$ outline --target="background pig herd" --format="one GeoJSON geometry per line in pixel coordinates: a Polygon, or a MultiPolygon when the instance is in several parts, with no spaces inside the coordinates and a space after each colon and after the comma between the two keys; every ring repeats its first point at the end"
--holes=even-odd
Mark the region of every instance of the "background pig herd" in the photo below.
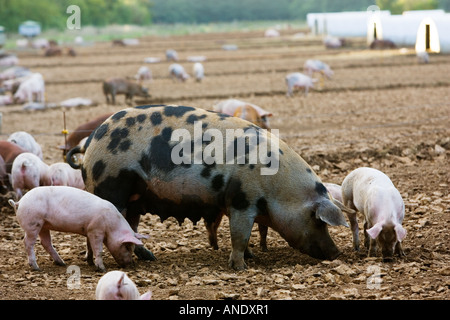
{"type": "MultiPolygon", "coordinates": [[[[49,260],[60,266],[79,265],[91,299],[148,299],[152,296],[168,298],[198,297],[205,291],[208,298],[236,298],[228,293],[232,282],[251,294],[240,297],[265,298],[299,297],[300,292],[315,292],[315,297],[329,298],[329,291],[340,292],[357,283],[360,296],[368,276],[367,265],[374,265],[382,270],[382,288],[392,286],[391,273],[412,277],[435,270],[444,277],[447,269],[433,266],[447,253],[418,245],[429,236],[423,230],[442,230],[423,207],[425,200],[439,208],[446,205],[446,194],[439,188],[420,198],[426,179],[422,178],[418,187],[415,175],[402,172],[409,159],[428,161],[445,158],[447,143],[440,140],[428,150],[428,144],[410,150],[401,145],[376,151],[370,135],[379,123],[370,123],[374,112],[384,113],[389,125],[389,112],[378,111],[371,106],[406,108],[403,104],[425,103],[422,89],[413,82],[413,90],[395,97],[397,72],[395,76],[385,70],[391,95],[374,95],[384,87],[371,88],[371,82],[355,80],[355,86],[365,82],[365,89],[353,89],[346,81],[349,74],[371,75],[377,70],[371,65],[362,72],[365,61],[342,62],[339,54],[303,56],[296,68],[284,66],[276,61],[255,63],[246,56],[244,65],[236,66],[232,57],[224,71],[217,71],[222,58],[211,53],[211,59],[192,55],[186,61],[174,50],[167,50],[166,61],[147,60],[165,65],[143,66],[125,60],[117,69],[137,70],[137,74],[102,70],[97,77],[70,79],[62,88],[70,88],[72,80],[85,82],[103,97],[100,107],[65,109],[70,131],[64,139],[59,132],[50,138],[25,123],[46,121],[47,114],[55,117],[45,131],[62,129],[62,111],[57,109],[18,114],[2,109],[4,141],[0,141],[0,173],[5,199],[2,210],[2,240],[14,247],[16,256],[8,254],[1,266],[4,280],[43,285],[46,279],[65,278],[65,267],[50,266],[49,260]],[[194,121],[202,121],[203,130],[241,128],[246,132],[256,127],[269,130],[267,139],[280,142],[276,154],[280,162],[279,174],[273,177],[260,177],[260,165],[192,165],[172,166],[168,154],[175,147],[167,140],[175,129],[192,130],[194,121]],[[175,95],[188,90],[195,90],[184,103],[169,95],[161,99],[157,90],[163,84],[175,95]],[[225,88],[242,87],[236,94],[220,93],[216,87],[222,82],[225,88]],[[351,130],[351,140],[342,136],[343,130],[363,124],[366,131],[351,130]],[[419,257],[432,256],[431,264],[419,264],[419,257]],[[246,66],[259,69],[254,73],[246,75],[246,66]],[[259,237],[260,247],[253,245],[250,238],[259,237]],[[280,137],[270,132],[280,128],[280,137]],[[193,223],[202,219],[206,227],[193,223]],[[155,107],[144,104],[154,99],[155,107]],[[269,96],[264,90],[272,85],[269,96]],[[141,104],[139,108],[123,108],[141,104]],[[365,139],[365,149],[359,142],[365,139]]],[[[48,80],[52,99],[60,85],[44,73],[45,68],[28,63],[48,80]]],[[[448,291],[446,284],[430,281],[427,285],[441,295],[448,291]]],[[[437,112],[438,98],[429,94],[427,111],[437,112]]],[[[374,64],[394,66],[398,61],[386,57],[374,64]]],[[[5,71],[19,74],[28,69],[17,65],[5,71]]],[[[343,296],[358,298],[358,291],[344,291],[343,296]]],[[[442,231],[442,241],[434,240],[435,248],[444,245],[446,237],[442,231]]],[[[409,111],[402,123],[417,121],[409,111]]],[[[389,290],[381,289],[373,297],[383,297],[389,290]]],[[[396,141],[400,134],[392,133],[388,140],[396,141]]],[[[14,98],[4,86],[3,96],[14,98]]],[[[447,88],[445,82],[440,81],[438,90],[447,88]]],[[[423,122],[421,128],[410,135],[425,131],[423,122]]],[[[58,290],[65,289],[65,283],[58,283],[58,290]]],[[[85,70],[94,67],[85,61],[85,70]]],[[[192,53],[181,49],[181,56],[192,53]]],[[[37,92],[30,98],[37,103],[37,92]]],[[[406,166],[411,173],[417,166],[406,166]]],[[[399,67],[409,70],[404,61],[399,67]]],[[[230,54],[238,54],[244,45],[230,54]]],[[[278,47],[269,56],[277,56],[278,47]]],[[[433,68],[433,63],[419,68],[433,68]]],[[[442,68],[447,63],[439,59],[442,68]]]]}

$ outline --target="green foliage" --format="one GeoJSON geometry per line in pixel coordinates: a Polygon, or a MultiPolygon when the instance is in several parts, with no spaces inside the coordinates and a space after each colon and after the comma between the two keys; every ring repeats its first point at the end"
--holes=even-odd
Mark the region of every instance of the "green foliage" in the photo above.
{"type": "Polygon", "coordinates": [[[449,4],[450,1],[446,0],[445,1],[441,0],[442,1],[436,0],[376,0],[376,4],[383,10],[390,10],[392,14],[400,14],[404,11],[415,10],[427,10],[436,9],[440,7],[440,2],[449,4]]]}
{"type": "Polygon", "coordinates": [[[87,25],[102,26],[110,24],[132,24],[145,25],[151,23],[151,19],[150,10],[151,4],[149,0],[46,0],[0,0],[0,24],[4,26],[9,32],[17,32],[19,24],[26,20],[34,20],[40,23],[43,29],[55,28],[61,30],[66,29],[66,21],[70,14],[66,13],[67,7],[71,5],[78,5],[81,10],[81,25],[87,25]]]}

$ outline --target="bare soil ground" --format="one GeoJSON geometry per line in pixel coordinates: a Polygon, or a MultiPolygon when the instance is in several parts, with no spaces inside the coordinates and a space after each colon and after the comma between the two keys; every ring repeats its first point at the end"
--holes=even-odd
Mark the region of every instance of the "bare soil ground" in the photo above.
{"type": "MultiPolygon", "coordinates": [[[[44,58],[42,52],[19,52],[20,64],[43,74],[46,81],[46,101],[56,103],[72,97],[85,97],[97,100],[98,106],[63,109],[58,107],[39,111],[24,111],[21,106],[0,107],[3,118],[1,140],[16,131],[23,130],[33,134],[43,148],[45,162],[49,164],[64,160],[57,146],[63,144],[63,111],[69,132],[96,115],[125,108],[124,97],[119,95],[117,106],[106,105],[100,83],[107,77],[133,76],[146,57],[160,57],[162,62],[150,65],[154,79],[149,85],[152,99],[145,101],[135,98],[136,104],[159,103],[187,105],[209,109],[220,99],[235,98],[249,101],[273,112],[271,127],[280,130],[280,136],[313,167],[324,182],[340,183],[351,170],[364,165],[380,169],[390,177],[403,196],[406,207],[404,226],[408,232],[403,244],[406,256],[384,264],[380,256],[368,258],[365,248],[358,253],[353,251],[350,229],[342,227],[328,228],[342,254],[335,261],[319,261],[293,249],[275,232],[270,229],[268,239],[269,253],[259,249],[259,237],[256,225],[250,242],[256,257],[247,261],[248,269],[239,273],[229,269],[227,263],[231,249],[228,222],[225,218],[219,229],[219,251],[209,247],[205,228],[202,221],[195,225],[187,219],[181,226],[172,218],[161,223],[157,217],[147,213],[141,221],[139,231],[151,237],[144,243],[159,259],[151,262],[136,260],[134,267],[125,270],[142,293],[152,289],[154,299],[257,299],[395,299],[449,299],[450,295],[450,162],[450,55],[432,55],[430,64],[418,64],[412,50],[401,54],[399,50],[368,51],[362,41],[353,40],[350,47],[327,51],[316,37],[293,38],[294,29],[275,39],[265,39],[257,32],[201,35],[160,38],[144,38],[138,47],[117,48],[108,43],[99,43],[92,47],[77,48],[78,57],[44,58]],[[286,97],[285,74],[302,70],[303,62],[310,57],[328,62],[335,72],[334,78],[319,85],[305,97],[300,92],[291,98],[286,97]],[[169,78],[164,53],[167,48],[176,49],[186,70],[191,73],[193,63],[186,60],[190,55],[205,55],[208,60],[204,62],[206,77],[201,84],[191,79],[185,83],[176,83],[169,78]],[[238,44],[239,50],[226,52],[220,48],[225,43],[238,44]]],[[[94,299],[96,283],[102,275],[84,261],[85,237],[53,232],[54,246],[66,263],[68,268],[54,265],[38,241],[36,249],[41,272],[30,272],[23,244],[23,233],[7,200],[12,194],[1,197],[0,228],[0,299],[94,299]]],[[[119,268],[105,248],[105,266],[109,271],[119,268]]]]}

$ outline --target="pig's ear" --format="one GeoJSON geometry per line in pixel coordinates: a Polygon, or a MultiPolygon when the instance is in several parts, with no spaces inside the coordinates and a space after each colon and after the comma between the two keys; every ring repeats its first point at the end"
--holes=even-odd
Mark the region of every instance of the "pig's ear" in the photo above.
{"type": "Polygon", "coordinates": [[[133,235],[129,234],[131,235],[124,236],[121,241],[123,243],[131,243],[137,245],[143,245],[143,243],[133,235]]]}
{"type": "Polygon", "coordinates": [[[317,218],[332,226],[337,226],[342,225],[348,227],[348,223],[346,221],[344,216],[340,210],[334,205],[331,202],[327,201],[325,202],[321,202],[318,206],[316,210],[316,218],[317,218]]]}
{"type": "Polygon", "coordinates": [[[138,239],[148,239],[149,237],[148,235],[144,235],[137,233],[135,233],[135,237],[138,239]]]}
{"type": "Polygon", "coordinates": [[[395,232],[396,232],[397,240],[400,242],[404,239],[406,235],[406,231],[400,224],[396,224],[394,228],[395,232]]]}
{"type": "Polygon", "coordinates": [[[382,224],[380,223],[376,223],[372,228],[365,230],[372,239],[376,239],[381,231],[382,229],[382,224]]]}
{"type": "Polygon", "coordinates": [[[146,294],[141,295],[139,300],[151,300],[152,295],[152,291],[149,291],[145,293],[146,294]]]}

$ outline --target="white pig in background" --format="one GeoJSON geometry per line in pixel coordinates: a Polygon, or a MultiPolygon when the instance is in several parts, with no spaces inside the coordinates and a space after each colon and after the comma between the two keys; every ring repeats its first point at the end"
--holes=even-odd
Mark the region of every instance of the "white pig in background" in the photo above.
{"type": "MultiPolygon", "coordinates": [[[[403,200],[399,192],[395,187],[389,177],[377,169],[363,167],[354,170],[346,176],[342,184],[343,204],[352,209],[355,209],[363,214],[365,218],[364,230],[365,232],[365,245],[369,250],[369,256],[375,255],[377,243],[381,246],[383,261],[391,261],[393,256],[394,252],[402,256],[404,255],[401,245],[401,241],[406,237],[406,231],[402,226],[402,222],[404,218],[405,208],[403,200]]],[[[347,212],[350,222],[353,234],[353,243],[355,250],[359,250],[359,231],[356,217],[356,213],[347,212]]]]}
{"type": "Polygon", "coordinates": [[[151,290],[141,296],[136,286],[133,282],[127,275],[125,272],[119,271],[115,271],[111,271],[107,273],[101,277],[97,284],[96,291],[96,300],[150,300],[152,296],[151,290]]]}
{"type": "Polygon", "coordinates": [[[25,152],[18,155],[14,160],[11,171],[11,183],[14,191],[15,191],[19,200],[22,197],[24,190],[30,190],[37,187],[41,186],[45,186],[50,184],[48,178],[48,172],[49,166],[40,159],[39,157],[32,153],[28,152],[25,152]]]}
{"type": "Polygon", "coordinates": [[[87,258],[88,264],[96,266],[99,271],[106,272],[102,257],[103,243],[107,247],[116,262],[122,267],[130,265],[133,261],[132,256],[135,245],[144,245],[139,239],[146,237],[134,232],[120,212],[111,203],[83,190],[65,186],[43,186],[29,190],[17,203],[10,199],[9,203],[15,210],[17,219],[21,227],[25,232],[24,242],[29,264],[33,270],[40,270],[36,261],[34,246],[38,235],[44,248],[58,265],[66,265],[53,247],[51,241],[50,230],[79,234],[87,237],[87,258]]]}
{"type": "Polygon", "coordinates": [[[199,62],[195,62],[193,66],[193,73],[197,82],[201,82],[204,77],[204,69],[203,65],[199,62]]]}
{"type": "Polygon", "coordinates": [[[17,91],[14,95],[14,100],[21,103],[28,102],[30,103],[34,101],[39,102],[44,102],[45,89],[45,85],[43,77],[40,73],[35,73],[31,75],[25,80],[21,83],[17,91]],[[37,97],[34,100],[34,94],[37,97]]]}
{"type": "Polygon", "coordinates": [[[8,95],[0,95],[0,106],[9,105],[13,103],[13,99],[12,96],[8,95]]]}
{"type": "Polygon", "coordinates": [[[176,51],[172,49],[168,49],[168,51],[167,49],[165,53],[166,55],[166,60],[169,61],[178,61],[178,55],[176,51]]]}
{"type": "Polygon", "coordinates": [[[304,62],[304,71],[307,75],[311,77],[315,72],[318,72],[325,76],[329,79],[331,79],[334,73],[331,69],[329,65],[319,60],[314,60],[310,59],[304,62]]]}
{"type": "Polygon", "coordinates": [[[342,196],[342,190],[341,186],[333,183],[323,183],[326,188],[333,197],[335,199],[343,203],[342,196]]]}
{"type": "Polygon", "coordinates": [[[7,141],[17,144],[25,150],[36,155],[42,160],[43,158],[43,154],[41,146],[37,143],[34,137],[30,134],[24,131],[18,131],[13,133],[8,137],[7,141]]]}
{"type": "Polygon", "coordinates": [[[152,78],[152,74],[151,70],[147,67],[145,66],[141,66],[134,77],[137,80],[142,83],[144,81],[150,81],[152,78]]]}
{"type": "Polygon", "coordinates": [[[190,76],[186,73],[184,67],[179,64],[178,64],[174,63],[176,64],[171,64],[169,67],[169,73],[173,80],[177,79],[177,80],[185,82],[190,76]]]}
{"type": "Polygon", "coordinates": [[[300,88],[304,88],[305,90],[305,96],[307,96],[309,89],[314,87],[314,83],[318,81],[317,79],[314,79],[304,74],[297,72],[293,73],[289,73],[285,78],[286,83],[288,87],[287,96],[292,96],[294,88],[295,89],[300,88]]]}
{"type": "Polygon", "coordinates": [[[77,169],[73,169],[70,165],[64,162],[57,162],[49,166],[48,173],[48,178],[51,186],[68,186],[83,189],[85,188],[84,182],[83,182],[81,170],[77,169]]]}

